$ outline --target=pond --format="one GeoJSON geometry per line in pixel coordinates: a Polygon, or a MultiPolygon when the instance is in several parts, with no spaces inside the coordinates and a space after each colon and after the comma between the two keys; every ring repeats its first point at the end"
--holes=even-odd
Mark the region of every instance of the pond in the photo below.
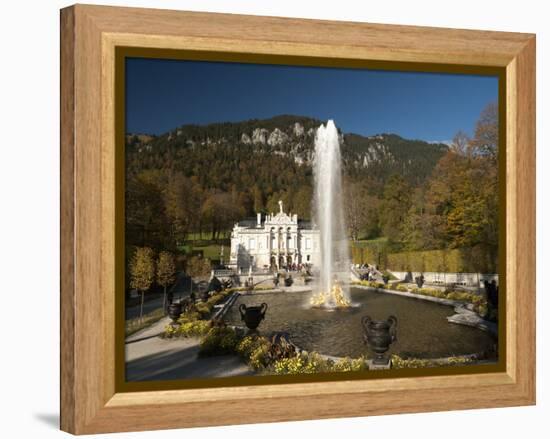
{"type": "Polygon", "coordinates": [[[308,307],[311,292],[299,293],[294,292],[258,293],[243,295],[238,298],[226,315],[225,320],[229,325],[244,326],[238,310],[239,304],[258,305],[264,302],[268,304],[266,317],[259,327],[260,333],[267,336],[274,332],[288,332],[293,343],[308,351],[316,351],[325,355],[358,357],[367,352],[363,342],[362,317],[368,315],[375,319],[385,319],[392,314],[398,318],[397,339],[388,352],[397,354],[403,357],[436,358],[494,351],[496,340],[491,334],[475,328],[449,323],[445,318],[454,314],[453,307],[427,301],[387,294],[360,288],[350,288],[351,298],[354,306],[343,310],[330,311],[308,307]]]}

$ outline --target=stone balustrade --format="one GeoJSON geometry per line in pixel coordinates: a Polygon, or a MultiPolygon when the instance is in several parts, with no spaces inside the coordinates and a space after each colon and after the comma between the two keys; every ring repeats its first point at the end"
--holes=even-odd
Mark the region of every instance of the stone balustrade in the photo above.
{"type": "MultiPolygon", "coordinates": [[[[418,276],[423,275],[425,284],[440,285],[447,285],[451,284],[464,286],[467,287],[483,287],[485,280],[489,282],[495,280],[498,285],[499,281],[499,274],[475,273],[461,273],[439,272],[411,272],[413,281],[418,276]]],[[[389,270],[395,277],[401,280],[405,279],[407,272],[389,270]]]]}

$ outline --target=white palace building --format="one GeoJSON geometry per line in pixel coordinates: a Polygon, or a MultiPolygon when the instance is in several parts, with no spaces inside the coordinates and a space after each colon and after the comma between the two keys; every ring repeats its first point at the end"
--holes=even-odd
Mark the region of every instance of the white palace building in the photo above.
{"type": "Polygon", "coordinates": [[[307,221],[299,220],[297,214],[288,214],[283,211],[283,203],[279,200],[279,213],[267,215],[262,219],[262,213],[257,213],[257,219],[245,220],[235,224],[231,236],[231,249],[229,267],[240,271],[251,270],[279,269],[301,264],[316,264],[319,256],[319,230],[315,228],[307,221]]]}

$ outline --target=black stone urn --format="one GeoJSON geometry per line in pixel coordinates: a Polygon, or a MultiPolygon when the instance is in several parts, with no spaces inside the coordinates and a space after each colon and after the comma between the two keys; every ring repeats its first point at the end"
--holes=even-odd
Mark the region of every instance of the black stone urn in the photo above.
{"type": "Polygon", "coordinates": [[[178,320],[182,313],[183,307],[181,303],[173,303],[168,306],[168,314],[169,316],[172,320],[171,325],[174,326],[178,326],[178,320]]]}
{"type": "Polygon", "coordinates": [[[199,296],[202,302],[206,302],[209,298],[210,294],[209,293],[209,283],[205,281],[201,281],[198,285],[199,296]]]}
{"type": "Polygon", "coordinates": [[[206,289],[199,292],[199,297],[202,302],[207,302],[210,297],[210,293],[209,290],[206,289]]]}
{"type": "Polygon", "coordinates": [[[391,314],[386,321],[373,320],[370,316],[364,316],[361,321],[364,331],[364,340],[367,345],[375,354],[375,359],[373,360],[373,364],[382,365],[387,365],[389,360],[384,355],[388,350],[391,344],[396,341],[397,318],[391,314]]]}
{"type": "Polygon", "coordinates": [[[242,322],[243,320],[250,331],[255,331],[261,322],[264,318],[268,307],[266,303],[262,303],[261,305],[253,306],[246,306],[244,303],[239,306],[242,322]]]}
{"type": "Polygon", "coordinates": [[[424,278],[423,274],[420,274],[420,276],[415,277],[415,283],[417,284],[418,288],[422,288],[422,287],[424,284],[424,278]]]}

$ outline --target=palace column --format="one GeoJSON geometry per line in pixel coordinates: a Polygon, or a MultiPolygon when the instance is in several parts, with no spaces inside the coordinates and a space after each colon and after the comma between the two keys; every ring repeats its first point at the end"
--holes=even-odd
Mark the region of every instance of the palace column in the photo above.
{"type": "Polygon", "coordinates": [[[286,246],[287,262],[288,264],[288,256],[291,256],[292,258],[292,251],[294,247],[293,242],[293,240],[292,231],[287,231],[286,236],[286,246]]]}
{"type": "Polygon", "coordinates": [[[276,252],[277,256],[276,257],[276,262],[277,268],[279,271],[280,267],[280,231],[278,227],[276,230],[276,252]]]}
{"type": "Polygon", "coordinates": [[[271,269],[272,253],[272,241],[273,237],[272,236],[272,232],[271,228],[269,228],[268,233],[268,241],[267,245],[269,264],[268,262],[269,268],[270,269],[271,269]]]}

